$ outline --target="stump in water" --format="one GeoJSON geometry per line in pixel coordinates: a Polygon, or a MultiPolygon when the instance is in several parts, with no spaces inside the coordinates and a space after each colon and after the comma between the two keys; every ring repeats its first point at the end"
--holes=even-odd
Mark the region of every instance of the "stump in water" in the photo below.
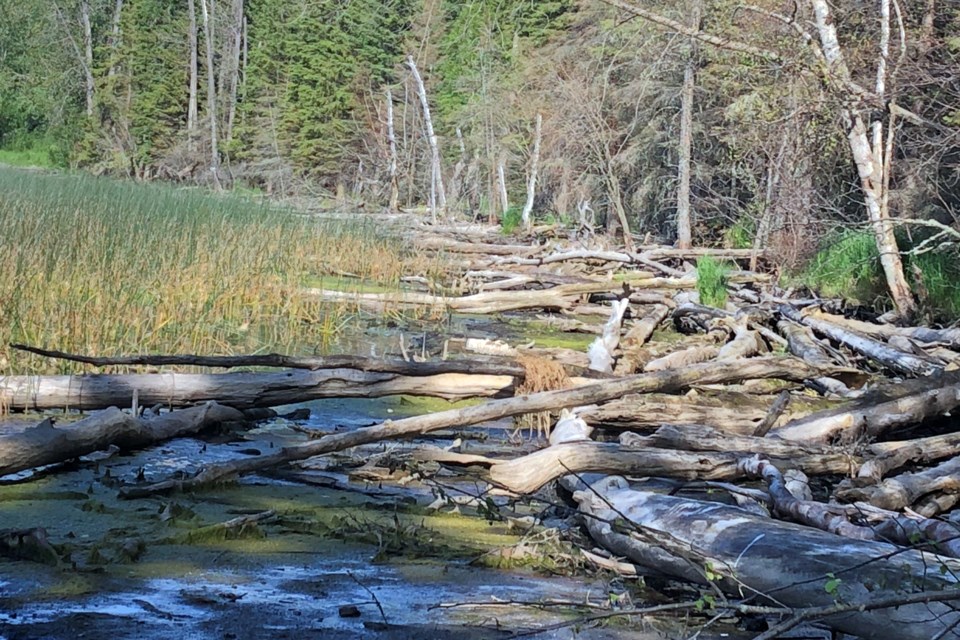
{"type": "MultiPolygon", "coordinates": [[[[525,374],[522,382],[517,386],[515,395],[520,396],[538,392],[570,388],[572,384],[562,365],[555,361],[528,354],[522,354],[517,357],[517,362],[524,368],[525,374]]],[[[516,438],[525,429],[529,430],[531,438],[536,434],[545,438],[549,438],[552,421],[551,411],[536,412],[515,417],[514,421],[516,428],[512,436],[516,438]]]]}

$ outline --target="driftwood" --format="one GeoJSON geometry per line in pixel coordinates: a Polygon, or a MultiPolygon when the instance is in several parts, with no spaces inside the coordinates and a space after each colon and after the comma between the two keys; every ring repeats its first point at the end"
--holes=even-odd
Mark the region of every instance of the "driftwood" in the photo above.
{"type": "MultiPolygon", "coordinates": [[[[720,589],[739,599],[748,594],[764,603],[767,593],[776,605],[799,608],[865,601],[883,595],[896,596],[955,588],[960,563],[954,559],[877,542],[846,539],[808,527],[766,519],[735,507],[632,490],[623,478],[610,477],[574,493],[591,536],[604,547],[634,563],[655,569],[698,584],[708,584],[707,571],[720,589]]],[[[893,628],[902,640],[923,640],[960,637],[960,612],[943,602],[898,601],[883,608],[854,607],[823,619],[829,627],[864,638],[887,640],[893,628]]]]}
{"type": "Polygon", "coordinates": [[[927,419],[943,415],[960,406],[960,375],[952,373],[924,380],[931,388],[882,402],[862,401],[848,407],[812,415],[792,421],[771,431],[769,435],[785,439],[808,442],[826,442],[837,437],[849,441],[862,437],[873,438],[892,428],[921,422],[927,419]]]}
{"type": "Polygon", "coordinates": [[[907,473],[884,480],[879,484],[867,486],[848,486],[837,488],[836,497],[846,501],[864,501],[886,510],[899,510],[911,506],[925,496],[938,492],[957,493],[960,489],[960,457],[956,457],[935,467],[914,473],[907,473]]]}
{"type": "Polygon", "coordinates": [[[780,305],[779,311],[786,318],[807,325],[817,332],[845,345],[894,371],[904,374],[922,376],[931,375],[942,370],[942,366],[928,358],[922,358],[898,350],[878,341],[815,317],[803,315],[800,311],[788,305],[780,305]]]}
{"type": "Polygon", "coordinates": [[[0,476],[44,465],[60,462],[105,449],[112,445],[125,449],[137,448],[176,437],[188,435],[225,423],[245,423],[246,419],[242,413],[235,409],[210,402],[205,405],[149,417],[139,418],[115,408],[111,408],[76,422],[56,427],[50,419],[17,433],[0,437],[0,476]]]}
{"type": "MultiPolygon", "coordinates": [[[[838,364],[836,359],[829,356],[823,346],[814,340],[809,328],[789,320],[782,320],[777,323],[778,331],[786,338],[788,351],[812,364],[823,366],[838,364]]],[[[823,377],[810,381],[813,386],[824,392],[842,396],[849,395],[850,391],[846,384],[833,378],[823,377]]]]}
{"type": "Polygon", "coordinates": [[[726,382],[744,379],[782,376],[791,379],[802,379],[823,373],[793,358],[768,357],[739,362],[692,366],[683,370],[658,372],[599,382],[571,389],[542,392],[520,397],[490,401],[480,405],[381,423],[374,426],[328,436],[301,445],[287,447],[272,455],[209,466],[194,478],[187,480],[169,480],[146,487],[131,487],[121,493],[128,498],[181,489],[191,489],[234,476],[272,467],[289,462],[382,440],[403,438],[449,427],[470,425],[516,415],[586,405],[613,399],[631,393],[675,391],[694,384],[726,382]]]}
{"type": "Polygon", "coordinates": [[[808,317],[819,319],[844,328],[873,337],[888,339],[894,336],[900,336],[928,343],[941,343],[955,347],[960,347],[960,328],[936,329],[925,327],[899,327],[887,324],[879,324],[855,320],[817,310],[812,310],[808,313],[808,317]]]}
{"type": "Polygon", "coordinates": [[[316,371],[297,370],[263,373],[244,372],[212,374],[184,374],[174,373],[152,374],[54,376],[0,376],[0,405],[13,410],[41,410],[63,408],[79,410],[95,410],[113,406],[129,406],[136,392],[141,406],[159,404],[170,407],[181,407],[213,400],[235,408],[268,407],[333,397],[381,397],[391,395],[421,395],[453,399],[509,394],[515,382],[512,376],[473,375],[456,373],[427,376],[402,376],[388,373],[366,372],[350,369],[325,369],[316,371]]]}
{"type": "Polygon", "coordinates": [[[268,367],[316,370],[345,368],[368,372],[392,373],[409,376],[426,376],[447,373],[459,373],[522,377],[525,373],[524,367],[511,358],[495,357],[419,362],[408,361],[398,358],[379,358],[343,355],[331,356],[292,356],[281,354],[271,354],[228,356],[195,355],[189,354],[161,355],[87,356],[46,349],[20,344],[10,344],[12,348],[49,358],[61,359],[99,366],[189,366],[223,368],[246,367],[268,367]]]}
{"type": "Polygon", "coordinates": [[[633,322],[621,342],[621,349],[622,353],[615,366],[615,373],[622,375],[631,375],[640,367],[640,355],[639,351],[650,338],[656,329],[666,318],[669,313],[668,305],[656,304],[648,312],[645,316],[633,322]]]}

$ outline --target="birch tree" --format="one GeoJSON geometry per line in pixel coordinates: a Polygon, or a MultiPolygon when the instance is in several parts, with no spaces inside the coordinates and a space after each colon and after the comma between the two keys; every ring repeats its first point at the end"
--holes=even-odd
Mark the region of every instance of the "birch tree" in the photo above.
{"type": "Polygon", "coordinates": [[[206,52],[207,82],[208,103],[207,107],[209,120],[211,153],[210,160],[210,170],[215,190],[221,189],[219,174],[219,155],[217,137],[217,107],[216,80],[214,70],[214,48],[212,24],[214,19],[213,12],[214,7],[213,0],[200,0],[206,52]]]}
{"type": "Polygon", "coordinates": [[[187,0],[187,5],[189,17],[189,24],[188,39],[190,56],[189,65],[189,87],[187,121],[187,134],[192,146],[198,119],[198,50],[195,0],[187,0]]]}
{"type": "MultiPolygon", "coordinates": [[[[888,207],[889,182],[892,166],[897,114],[912,114],[897,106],[887,91],[890,55],[891,0],[880,0],[879,22],[880,30],[877,40],[877,65],[874,90],[870,91],[854,81],[841,46],[827,0],[806,0],[805,5],[812,10],[818,38],[811,37],[794,18],[767,11],[752,5],[748,8],[784,24],[797,33],[812,47],[816,64],[822,65],[821,74],[828,89],[839,97],[843,105],[840,112],[852,158],[858,172],[863,201],[879,253],[887,287],[899,315],[905,318],[915,314],[916,302],[904,275],[903,265],[888,207]]],[[[701,31],[624,0],[603,0],[604,2],[674,31],[711,45],[773,61],[783,61],[783,56],[775,51],[701,31]]],[[[901,50],[905,49],[905,34],[900,28],[901,50]]]]}

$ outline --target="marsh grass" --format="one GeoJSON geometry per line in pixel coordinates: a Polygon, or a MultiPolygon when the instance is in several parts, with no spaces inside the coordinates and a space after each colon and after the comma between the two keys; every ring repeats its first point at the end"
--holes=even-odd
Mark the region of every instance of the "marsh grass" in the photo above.
{"type": "Polygon", "coordinates": [[[249,199],[76,175],[29,172],[6,168],[0,172],[0,374],[73,372],[84,368],[70,363],[49,361],[9,350],[8,343],[19,342],[83,354],[156,353],[249,353],[271,349],[295,354],[319,352],[349,321],[348,306],[319,303],[300,293],[304,282],[331,274],[348,272],[385,287],[399,287],[400,276],[432,268],[421,256],[405,255],[396,241],[364,222],[322,221],[249,199]]]}

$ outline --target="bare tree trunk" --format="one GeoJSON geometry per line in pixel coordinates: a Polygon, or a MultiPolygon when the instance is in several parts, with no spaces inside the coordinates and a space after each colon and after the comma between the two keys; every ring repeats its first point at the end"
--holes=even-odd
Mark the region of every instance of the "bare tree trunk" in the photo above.
{"type": "Polygon", "coordinates": [[[210,131],[211,157],[210,169],[215,190],[221,190],[221,185],[219,175],[219,157],[217,139],[216,92],[216,82],[214,64],[214,48],[212,24],[214,18],[213,13],[213,0],[200,0],[202,12],[203,27],[206,46],[206,56],[208,95],[208,110],[210,131]],[[208,10],[208,1],[210,5],[208,10]]]}
{"type": "Polygon", "coordinates": [[[505,172],[503,160],[501,159],[497,165],[497,182],[501,205],[501,215],[505,215],[509,207],[509,202],[505,179],[505,172]]]}
{"type": "Polygon", "coordinates": [[[412,74],[417,85],[431,152],[431,214],[435,220],[437,207],[442,211],[446,209],[446,198],[443,183],[440,162],[440,156],[437,137],[434,130],[425,87],[412,55],[408,55],[406,63],[412,74]]]}
{"type": "MultiPolygon", "coordinates": [[[[683,249],[692,248],[692,232],[690,194],[692,138],[692,119],[695,81],[696,45],[691,41],[687,54],[681,96],[681,113],[679,150],[679,180],[677,198],[677,247],[683,249]]],[[[691,8],[691,26],[699,32],[702,8],[701,0],[693,0],[691,8]]]]}
{"type": "Polygon", "coordinates": [[[522,221],[525,229],[531,228],[531,215],[534,203],[540,151],[542,128],[542,114],[538,113],[536,117],[533,148],[531,157],[527,188],[527,198],[522,213],[522,221]]]}
{"type": "Polygon", "coordinates": [[[86,115],[91,118],[94,113],[95,84],[92,70],[93,68],[93,46],[92,31],[90,17],[90,5],[89,0],[82,0],[80,7],[81,13],[81,22],[83,30],[84,48],[83,59],[84,63],[83,67],[85,80],[85,95],[86,115]]]}
{"type": "Polygon", "coordinates": [[[121,43],[121,30],[120,30],[123,0],[115,0],[114,11],[111,22],[111,37],[110,41],[111,53],[111,62],[108,71],[108,77],[116,76],[117,66],[117,53],[121,43]]]}
{"type": "Polygon", "coordinates": [[[387,135],[389,150],[389,160],[388,173],[390,181],[390,194],[388,208],[390,212],[398,211],[399,189],[397,171],[397,147],[394,126],[393,99],[391,90],[387,87],[386,94],[386,113],[387,135]]]}
{"type": "Polygon", "coordinates": [[[189,75],[189,92],[187,122],[187,132],[190,144],[192,146],[198,119],[198,54],[196,12],[194,0],[188,0],[189,25],[188,40],[190,52],[189,75]]]}
{"type": "MultiPolygon", "coordinates": [[[[879,121],[873,123],[873,145],[868,137],[866,125],[860,113],[844,108],[843,115],[847,127],[848,141],[860,177],[864,201],[874,233],[888,288],[898,312],[902,317],[910,317],[916,310],[916,302],[905,277],[899,249],[887,208],[883,206],[884,196],[884,185],[883,124],[879,121]]],[[[829,6],[826,0],[810,0],[814,10],[822,51],[832,73],[840,82],[841,87],[850,84],[851,76],[840,47],[829,6]]],[[[884,99],[887,60],[889,51],[889,0],[882,0],[881,13],[883,17],[876,90],[880,98],[884,99]]],[[[893,130],[887,132],[887,136],[893,136],[893,130]]]]}
{"type": "Polygon", "coordinates": [[[227,116],[224,136],[226,141],[231,141],[236,112],[242,45],[244,21],[244,0],[233,0],[233,22],[231,26],[233,38],[227,81],[227,116]]]}

